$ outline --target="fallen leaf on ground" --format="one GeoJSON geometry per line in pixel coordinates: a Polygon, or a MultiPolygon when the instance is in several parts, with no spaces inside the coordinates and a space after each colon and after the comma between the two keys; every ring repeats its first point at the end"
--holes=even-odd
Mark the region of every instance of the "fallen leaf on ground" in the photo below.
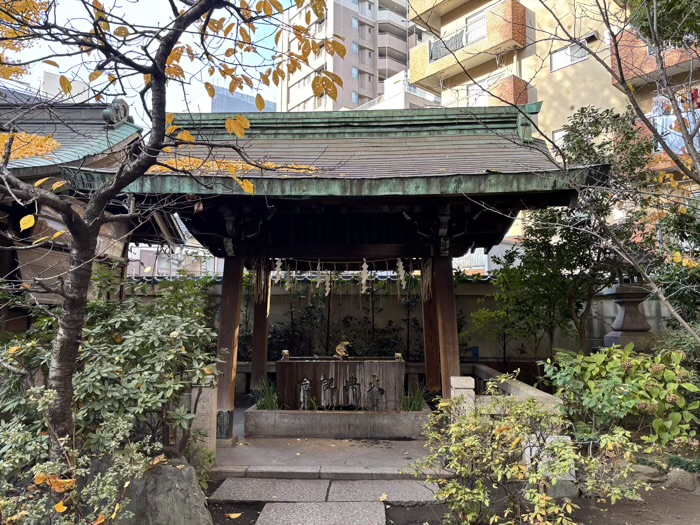
{"type": "Polygon", "coordinates": [[[385,493],[384,493],[377,499],[381,502],[383,502],[387,500],[388,499],[388,495],[385,493]]]}
{"type": "Polygon", "coordinates": [[[232,519],[237,519],[241,517],[242,515],[242,513],[230,513],[223,515],[227,518],[232,519]]]}

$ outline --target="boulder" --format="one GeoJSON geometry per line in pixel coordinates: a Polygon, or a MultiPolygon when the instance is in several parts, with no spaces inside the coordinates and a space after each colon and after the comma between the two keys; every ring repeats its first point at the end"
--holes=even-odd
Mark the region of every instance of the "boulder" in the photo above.
{"type": "Polygon", "coordinates": [[[697,481],[695,475],[680,469],[673,468],[669,471],[666,482],[664,486],[670,489],[676,489],[690,492],[694,492],[697,487],[697,481]]]}
{"type": "Polygon", "coordinates": [[[148,471],[142,477],[132,480],[124,496],[130,501],[124,510],[133,513],[131,517],[117,520],[119,525],[213,525],[213,520],[207,508],[206,499],[199,485],[194,468],[183,460],[171,460],[166,464],[161,464],[148,471]]]}
{"type": "Polygon", "coordinates": [[[575,482],[571,481],[572,480],[560,479],[548,489],[548,495],[557,500],[567,499],[571,500],[577,498],[579,495],[579,490],[575,482]]]}
{"type": "Polygon", "coordinates": [[[636,464],[631,466],[631,472],[630,477],[633,479],[642,481],[648,483],[658,483],[665,480],[665,474],[658,469],[650,466],[644,465],[636,464]]]}

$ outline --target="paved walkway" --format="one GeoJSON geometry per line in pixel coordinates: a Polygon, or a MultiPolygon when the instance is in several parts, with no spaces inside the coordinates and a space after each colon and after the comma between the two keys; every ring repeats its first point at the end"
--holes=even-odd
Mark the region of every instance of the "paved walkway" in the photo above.
{"type": "Polygon", "coordinates": [[[231,448],[220,448],[217,452],[217,462],[211,477],[225,480],[209,498],[212,503],[222,505],[236,505],[265,504],[255,525],[386,525],[387,521],[387,509],[409,508],[434,505],[435,486],[416,479],[415,461],[426,454],[423,441],[352,440],[277,438],[243,438],[242,416],[244,409],[237,408],[234,426],[240,441],[231,448]]]}
{"type": "Polygon", "coordinates": [[[255,525],[343,525],[386,525],[386,506],[414,507],[434,504],[435,485],[415,480],[354,480],[288,479],[232,479],[225,480],[209,499],[212,503],[248,504],[266,503],[255,525]]]}

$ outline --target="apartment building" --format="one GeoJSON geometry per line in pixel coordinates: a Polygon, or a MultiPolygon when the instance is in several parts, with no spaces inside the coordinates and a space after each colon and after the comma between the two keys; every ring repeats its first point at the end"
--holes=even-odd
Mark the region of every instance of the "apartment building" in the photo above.
{"type": "Polygon", "coordinates": [[[591,16],[591,0],[565,0],[547,3],[580,41],[582,45],[568,45],[551,37],[556,33],[561,34],[556,21],[539,0],[411,0],[410,19],[427,30],[426,39],[410,51],[410,83],[442,96],[443,106],[454,107],[491,106],[543,101],[544,105],[536,123],[543,133],[556,140],[561,137],[561,130],[572,113],[581,106],[591,105],[622,110],[627,106],[627,98],[611,81],[610,73],[587,52],[588,48],[603,56],[609,54],[610,38],[602,23],[591,16]]]}
{"type": "MultiPolygon", "coordinates": [[[[324,52],[319,56],[310,58],[309,66],[281,81],[277,96],[277,111],[299,111],[351,109],[366,103],[383,94],[385,79],[407,69],[409,49],[421,41],[422,31],[407,19],[407,0],[330,0],[327,5],[326,19],[313,24],[311,31],[318,38],[329,38],[335,34],[345,38],[346,55],[344,59],[337,55],[331,56],[324,52]],[[335,101],[327,97],[315,98],[310,84],[316,73],[324,69],[339,75],[343,80],[344,85],[335,101]]],[[[305,17],[310,8],[306,4],[305,8],[289,10],[285,14],[285,23],[306,26],[305,17]]],[[[284,34],[279,43],[279,52],[284,53],[297,44],[289,34],[284,34]]]]}

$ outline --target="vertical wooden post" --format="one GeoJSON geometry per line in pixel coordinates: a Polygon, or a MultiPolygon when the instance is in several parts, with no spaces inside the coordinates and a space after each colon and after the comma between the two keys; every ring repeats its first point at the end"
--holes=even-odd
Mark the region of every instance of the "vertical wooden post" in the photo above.
{"type": "Polygon", "coordinates": [[[267,366],[270,306],[271,292],[271,271],[267,261],[260,261],[258,266],[256,263],[254,282],[254,304],[253,337],[251,367],[251,388],[255,388],[267,378],[267,366]]]}
{"type": "Polygon", "coordinates": [[[217,394],[217,439],[227,440],[233,438],[233,419],[238,343],[240,327],[240,317],[242,296],[243,272],[244,265],[242,257],[226,257],[224,264],[218,347],[220,352],[227,351],[223,358],[223,362],[219,363],[218,368],[221,374],[219,380],[217,394]]]}
{"type": "Polygon", "coordinates": [[[425,274],[420,277],[426,280],[431,284],[423,287],[422,307],[423,319],[424,357],[425,363],[426,389],[430,392],[439,392],[441,388],[440,355],[439,337],[438,332],[436,302],[434,297],[432,264],[427,263],[422,266],[425,274]],[[430,291],[429,295],[426,293],[426,289],[430,291]]]}
{"type": "Polygon", "coordinates": [[[452,265],[452,258],[445,256],[436,256],[432,258],[433,272],[433,300],[436,304],[438,333],[440,352],[440,364],[442,379],[442,397],[446,399],[451,397],[451,376],[460,376],[459,348],[456,303],[452,265]]]}

